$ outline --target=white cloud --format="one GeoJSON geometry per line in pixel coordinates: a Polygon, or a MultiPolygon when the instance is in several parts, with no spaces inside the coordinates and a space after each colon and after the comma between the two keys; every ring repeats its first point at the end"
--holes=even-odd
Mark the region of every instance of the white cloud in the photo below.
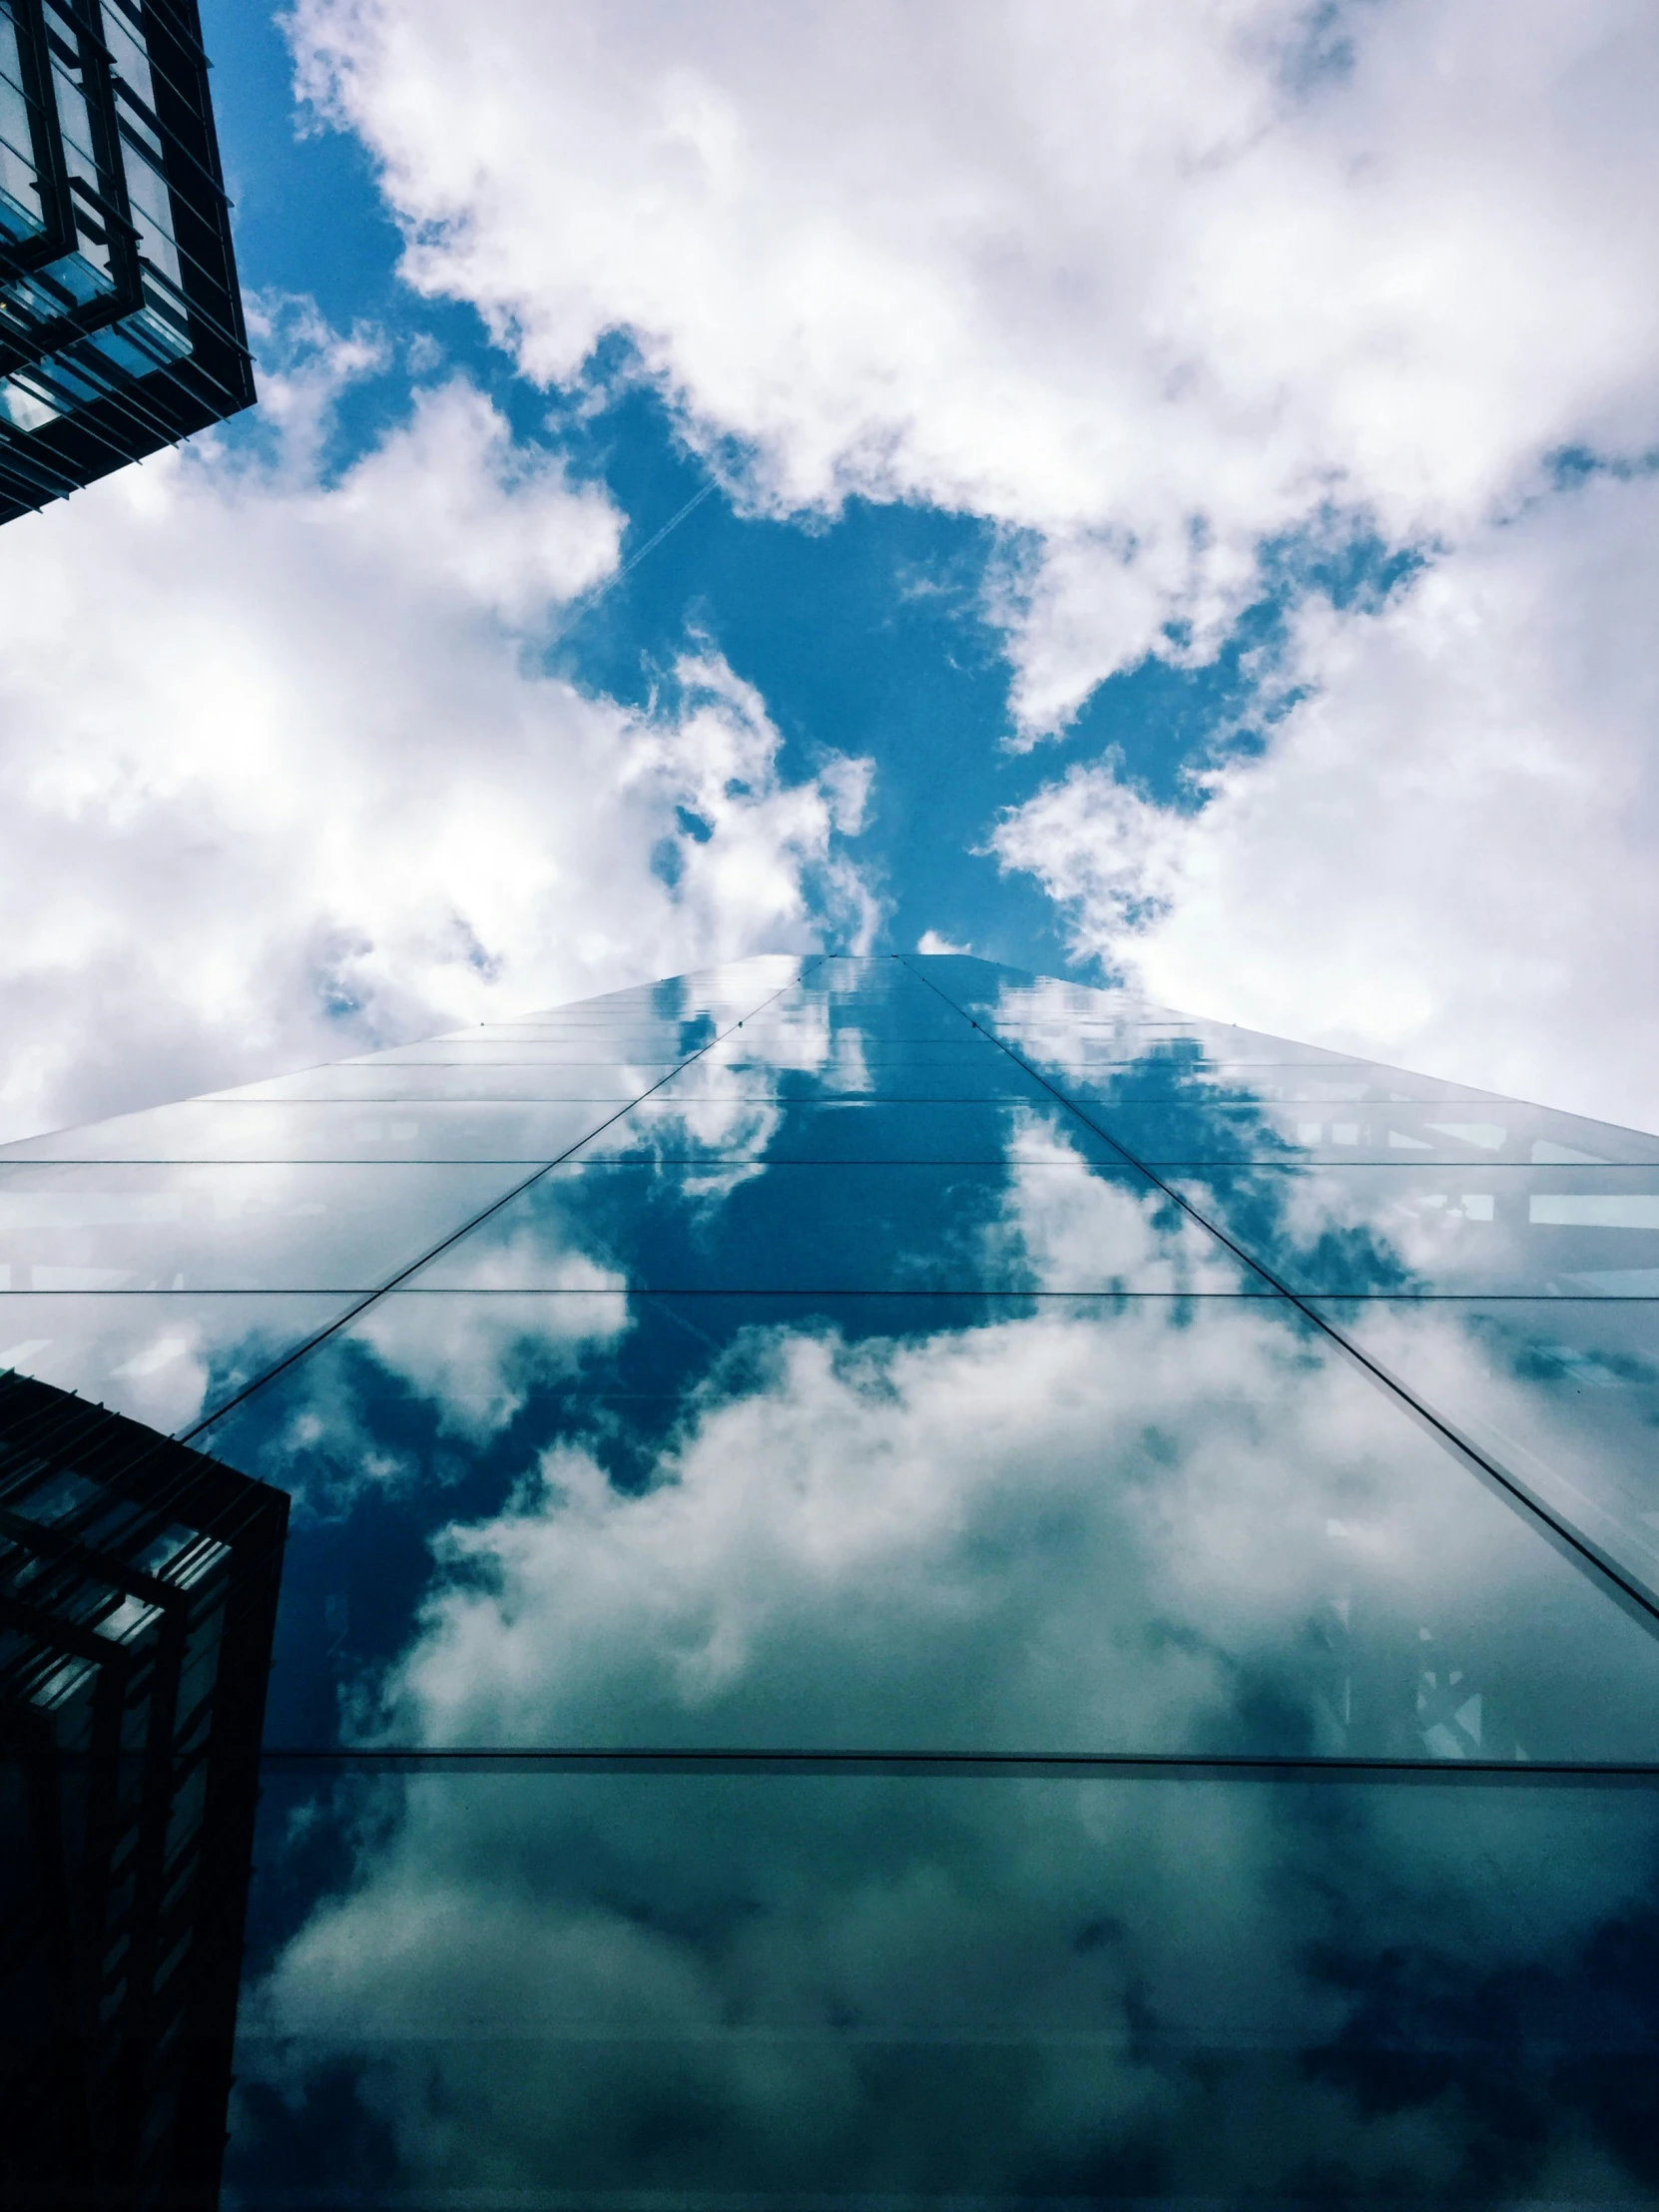
{"type": "Polygon", "coordinates": [[[1100,677],[1151,650],[1207,652],[1252,585],[1259,541],[1341,507],[1370,517],[1389,540],[1455,537],[1480,520],[1550,448],[1573,441],[1632,451],[1659,428],[1659,296],[1650,280],[1659,26],[1640,0],[1547,1],[1417,0],[1326,11],[1288,0],[1171,9],[1153,0],[917,9],[886,0],[832,9],[478,0],[297,0],[292,30],[303,88],[366,138],[410,235],[406,269],[417,284],[475,301],[533,377],[568,381],[604,331],[626,328],[701,440],[736,437],[753,451],[747,496],[778,510],[832,506],[848,489],[970,510],[1040,536],[1043,550],[1004,594],[1027,730],[1065,718],[1100,677]]]}
{"type": "Polygon", "coordinates": [[[336,337],[291,307],[266,331],[265,414],[276,435],[264,461],[213,439],[128,472],[0,536],[0,1001],[9,1040],[0,1127],[9,1135],[139,1104],[767,947],[813,947],[826,903],[852,937],[869,929],[873,904],[831,839],[859,823],[864,765],[831,761],[814,781],[785,782],[762,701],[710,650],[685,659],[655,712],[637,715],[544,675],[535,656],[554,610],[614,569],[621,519],[600,492],[573,484],[550,454],[516,444],[492,404],[461,379],[417,391],[409,414],[336,478],[323,468],[338,393],[380,357],[371,336],[336,337]],[[701,836],[676,827],[679,807],[700,818],[701,836]]]}
{"type": "Polygon", "coordinates": [[[1659,686],[1649,642],[1659,577],[1659,475],[1597,476],[1472,536],[1378,611],[1339,617],[1315,603],[1303,614],[1286,674],[1311,691],[1277,729],[1264,759],[1225,768],[1200,812],[1157,808],[1099,768],[1075,771],[1003,822],[996,843],[1006,864],[1030,870],[1069,908],[1079,949],[1129,960],[1159,999],[1616,1120],[1659,1128],[1659,1016],[1650,982],[1659,961],[1659,790],[1653,769],[1659,686]]]}
{"type": "Polygon", "coordinates": [[[1639,0],[1390,0],[1389,6],[970,0],[943,10],[872,0],[833,9],[510,0],[297,0],[292,31],[302,88],[370,146],[406,231],[413,281],[475,302],[532,377],[570,379],[602,333],[620,328],[742,497],[775,512],[830,509],[848,490],[974,512],[1005,527],[987,612],[1007,633],[1020,743],[1065,723],[1102,678],[1151,654],[1202,663],[1257,588],[1264,541],[1366,534],[1425,556],[1430,573],[1385,613],[1303,611],[1290,673],[1314,689],[1260,763],[1229,768],[1201,816],[1160,810],[1097,764],[1045,791],[1000,832],[999,850],[1073,909],[1081,948],[1133,953],[1160,997],[1620,1117],[1659,1123],[1659,1031],[1647,1011],[1654,954],[1650,483],[1553,488],[1552,456],[1577,448],[1634,468],[1659,445],[1659,312],[1649,215],[1659,189],[1659,18],[1639,0]]]}

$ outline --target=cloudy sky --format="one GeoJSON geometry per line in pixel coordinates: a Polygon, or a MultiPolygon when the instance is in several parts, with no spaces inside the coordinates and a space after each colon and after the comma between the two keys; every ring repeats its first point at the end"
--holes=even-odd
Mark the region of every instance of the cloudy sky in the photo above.
{"type": "Polygon", "coordinates": [[[257,413],[0,533],[0,1136],[92,1116],[759,950],[954,945],[1057,973],[1134,975],[1172,1003],[1647,1126],[1659,1126],[1653,601],[1659,574],[1659,293],[1655,265],[1659,19],[1642,0],[1241,0],[802,1],[506,0],[203,0],[264,401],[257,413]]]}

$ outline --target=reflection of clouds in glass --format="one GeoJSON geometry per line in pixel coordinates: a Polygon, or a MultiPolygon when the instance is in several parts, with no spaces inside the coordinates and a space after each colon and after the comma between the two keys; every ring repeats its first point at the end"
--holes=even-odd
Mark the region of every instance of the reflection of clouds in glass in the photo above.
{"type": "MultiPolygon", "coordinates": [[[[423,2182],[462,2178],[470,2155],[508,2185],[553,2171],[570,2182],[902,2181],[935,2184],[958,2162],[985,2191],[1011,2182],[1038,2149],[1063,2157],[1159,2113],[1174,2086],[1126,2048],[1142,1962],[1122,1936],[1098,1936],[1102,1891],[1162,1889],[1156,1830],[1130,1804],[1082,1806],[1077,1792],[741,1785],[584,1789],[573,1806],[491,1780],[464,1792],[416,1781],[388,1850],[370,1856],[358,1892],[319,1911],[245,2011],[245,2075],[254,2035],[304,2036],[345,2052],[362,2036],[372,2056],[362,2092],[423,2182]],[[990,2038],[978,2099],[952,2094],[938,2042],[954,2033],[990,2038]],[[417,2036],[441,2020],[456,2031],[439,2045],[384,2049],[381,2034],[417,2036]],[[884,2073],[910,2092],[895,2101],[876,2096],[884,2073]],[[492,2046],[490,2028],[512,2022],[512,2044],[492,2046]],[[721,2168],[738,2144],[746,2156],[738,2175],[721,2168]]],[[[1224,1815],[1231,1858],[1189,1902],[1213,1923],[1262,1848],[1224,1815]]]]}
{"type": "Polygon", "coordinates": [[[1174,1171],[1173,1180],[1199,1210],[1299,1289],[1332,1296],[1418,1291],[1465,1294],[1649,1296],[1659,1284],[1659,1270],[1635,1264],[1659,1257],[1659,1212],[1651,1195],[1634,1187],[1651,1169],[1614,1168],[1595,1186],[1551,1191],[1531,1164],[1462,1163],[1414,1166],[1369,1163],[1174,1171]]]}
{"type": "Polygon", "coordinates": [[[354,1885],[320,1905],[244,2004],[238,2073],[267,2127],[338,2125],[338,2101],[303,2102],[330,2060],[394,2151],[397,2184],[422,2188],[706,2189],[1044,2196],[1302,2194],[1311,2169],[1330,2198],[1460,2195],[1468,2171],[1532,2182],[1528,2198],[1615,2195],[1628,2170],[1611,2147],[1640,2094],[1605,2072],[1576,2091],[1546,2043],[1553,2015],[1594,1990],[1586,1964],[1608,1933],[1652,1927],[1653,1810],[1643,1799],[1380,1790],[1357,1793],[1231,1784],[485,1777],[397,1784],[359,1825],[354,1885]],[[1390,2020],[1416,2005],[1407,2069],[1385,2047],[1390,2020]],[[1449,1988],[1489,2006],[1482,2020],[1445,2010],[1449,1988]],[[1502,1908],[1517,1881],[1530,1901],[1525,1928],[1502,1908]]]}
{"type": "Polygon", "coordinates": [[[650,1096],[657,1107],[688,1107],[705,1101],[740,1118],[751,1106],[772,1096],[783,1083],[787,1087],[810,1084],[826,1066],[830,1050],[829,1032],[815,1028],[802,1038],[789,1033],[775,1041],[735,1036],[675,1074],[650,1096]]]}
{"type": "Polygon", "coordinates": [[[863,1033],[854,1026],[838,1026],[831,1041],[831,1050],[817,1071],[822,1090],[830,1093],[865,1094],[875,1092],[880,1088],[870,1068],[863,1033]]]}
{"type": "MultiPolygon", "coordinates": [[[[577,1369],[586,1353],[616,1341],[629,1325],[621,1278],[572,1253],[554,1271],[545,1296],[417,1294],[380,1301],[353,1329],[353,1338],[367,1345],[384,1368],[439,1409],[439,1432],[482,1441],[514,1419],[538,1382],[577,1369]]],[[[497,1273],[512,1281],[516,1257],[510,1247],[500,1253],[485,1251],[470,1270],[469,1292],[490,1292],[497,1273]]]]}
{"type": "MultiPolygon", "coordinates": [[[[825,1093],[863,1093],[873,1088],[867,1059],[865,1029],[824,1000],[804,999],[734,1033],[691,1074],[698,1088],[717,1096],[729,1088],[735,1097],[753,1096],[760,1082],[772,1087],[782,1078],[799,1078],[791,1089],[803,1089],[809,1082],[825,1093]]],[[[669,1099],[688,1084],[680,1077],[659,1095],[669,1099]]]]}
{"type": "Polygon", "coordinates": [[[832,1023],[830,1001],[803,990],[792,994],[788,1001],[771,1005],[732,1031],[712,1058],[718,1064],[739,1064],[758,1060],[776,1070],[814,1076],[822,1071],[848,1032],[842,1024],[832,1023]]]}
{"type": "MultiPolygon", "coordinates": [[[[1230,1784],[476,1774],[396,1780],[314,1810],[351,1873],[313,1909],[243,2004],[243,2150],[338,2125],[341,2081],[408,2190],[695,2191],[1072,2196],[1245,2193],[1455,2194],[1467,2173],[1502,2171],[1535,2195],[1618,2193],[1623,2090],[1561,2088],[1551,2062],[1469,2049],[1472,2035],[1548,2036],[1619,1913],[1649,1914],[1654,1815],[1643,1797],[1230,1784]],[[1402,2077],[1388,2036],[1409,2015],[1404,2047],[1432,2055],[1402,2077]]],[[[1261,1299],[1055,1300],[1027,1318],[853,1345],[828,1330],[750,1329],[685,1401],[646,1489],[623,1495],[571,1431],[488,1518],[450,1525],[415,1638],[383,1678],[372,1734],[389,1743],[1446,1751],[1627,1749],[1659,1705],[1650,1643],[1282,1305],[1261,1299]],[[1449,1732],[1473,1708],[1483,1741],[1449,1732]]],[[[516,1359],[569,1359],[555,1308],[621,1317],[618,1291],[515,1302],[516,1359]]],[[[1123,1188],[1080,1173],[1088,1244],[1158,1233],[1123,1188]]],[[[459,1371],[454,1431],[494,1432],[504,1363],[459,1371]]],[[[1008,1224],[1058,1269],[1067,1248],[1014,1172],[1008,1224]]],[[[378,1358],[436,1393],[440,1343],[376,1341],[378,1358]]]]}
{"type": "Polygon", "coordinates": [[[765,1153],[781,1118],[776,1103],[737,1096],[705,1095],[654,1101],[650,1115],[628,1117],[607,1132],[593,1149],[599,1155],[614,1152],[678,1161],[707,1155],[746,1154],[759,1157],[765,1153]]]}
{"type": "Polygon", "coordinates": [[[467,1161],[347,1163],[309,1160],[294,1162],[105,1162],[11,1164],[0,1175],[0,1292],[361,1289],[407,1263],[517,1181],[511,1164],[467,1161]]]}
{"type": "Polygon", "coordinates": [[[1143,1050],[1144,1024],[1159,1011],[1128,989],[1094,989],[1035,976],[1020,985],[1004,981],[978,998],[960,997],[971,1015],[993,1027],[1026,1060],[1060,1066],[1086,1060],[1130,1060],[1143,1050]]]}
{"type": "Polygon", "coordinates": [[[1017,1257],[1024,1262],[1031,1287],[1042,1290],[1128,1286],[1154,1293],[1224,1293],[1258,1287],[1220,1243],[1155,1188],[1085,1172],[1088,1162],[1062,1121],[1028,1112],[1020,1118],[1018,1156],[1010,1162],[1001,1219],[985,1232],[993,1268],[1017,1257]]]}
{"type": "MultiPolygon", "coordinates": [[[[398,1418],[404,1392],[434,1409],[436,1438],[481,1450],[512,1421],[540,1387],[577,1373],[588,1356],[620,1340],[630,1323],[620,1278],[578,1253],[565,1253],[542,1271],[550,1287],[534,1293],[496,1292],[491,1285],[500,1274],[511,1278],[515,1255],[512,1247],[485,1249],[467,1261],[468,1290],[456,1294],[396,1293],[373,1305],[295,1373],[286,1393],[255,1404],[253,1436],[230,1436],[230,1453],[290,1494],[301,1522],[345,1517],[365,1488],[409,1490],[432,1473],[431,1438],[398,1418]]],[[[453,1478],[446,1461],[438,1478],[453,1478]]]]}
{"type": "MultiPolygon", "coordinates": [[[[209,1387],[211,1354],[200,1317],[132,1316],[109,1299],[73,1318],[46,1309],[46,1301],[30,1299],[40,1333],[0,1344],[0,1371],[9,1369],[66,1386],[70,1381],[95,1387],[101,1402],[168,1434],[189,1424],[202,1411],[209,1387]]],[[[19,1319],[0,1311],[0,1327],[8,1333],[21,1325],[19,1319]]]]}
{"type": "Polygon", "coordinates": [[[0,1298],[0,1369],[10,1369],[83,1393],[164,1433],[179,1432],[333,1316],[342,1302],[336,1293],[282,1297],[179,1292],[148,1295],[14,1294],[0,1298]]]}
{"type": "Polygon", "coordinates": [[[1603,1549],[1659,1600],[1659,1470],[1654,1467],[1653,1438],[1659,1413],[1659,1358],[1650,1311],[1636,1301],[1377,1301],[1332,1307],[1340,1329],[1385,1372],[1407,1379],[1413,1394],[1603,1549]]]}
{"type": "MultiPolygon", "coordinates": [[[[1407,1182],[1372,1180],[1359,1183],[1310,1169],[1258,1178],[1259,1211],[1276,1215],[1274,1240],[1265,1256],[1271,1263],[1297,1257],[1307,1263],[1322,1254],[1355,1256],[1344,1271],[1345,1285],[1359,1255],[1372,1254],[1371,1265],[1384,1288],[1404,1288],[1456,1269],[1469,1247],[1469,1220],[1460,1204],[1448,1208],[1442,1195],[1420,1193],[1407,1182]]],[[[1363,1272],[1356,1287],[1369,1287],[1363,1272]]],[[[1195,1190],[1195,1201],[1202,1207],[1203,1193],[1195,1190]]]]}
{"type": "Polygon", "coordinates": [[[688,1210],[687,1230],[693,1230],[742,1186],[765,1172],[765,1153],[781,1119],[777,1103],[742,1095],[741,1087],[731,1091],[719,1087],[686,1097],[657,1094],[647,1114],[627,1117],[605,1132],[592,1149],[595,1157],[618,1156],[632,1160],[694,1164],[678,1173],[673,1187],[688,1210]]]}
{"type": "Polygon", "coordinates": [[[578,1442],[554,1446],[506,1512],[437,1537],[444,1575],[428,1597],[418,1638],[384,1684],[389,1738],[422,1743],[975,1746],[1016,1750],[1307,1749],[1448,1755],[1647,1750],[1659,1663],[1655,1648],[1341,1359],[1269,1302],[1128,1300],[1102,1316],[1081,1307],[908,1344],[754,1331],[705,1386],[642,1494],[621,1494],[578,1442]]]}

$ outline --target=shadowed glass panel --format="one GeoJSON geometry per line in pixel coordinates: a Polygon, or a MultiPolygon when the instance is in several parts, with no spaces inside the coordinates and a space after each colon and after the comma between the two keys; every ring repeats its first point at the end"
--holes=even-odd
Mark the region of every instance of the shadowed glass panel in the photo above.
{"type": "Polygon", "coordinates": [[[237,2204],[783,2206],[1648,2202],[1659,2188],[1650,2088],[1659,2051],[1659,1810],[1647,1792],[1154,1780],[700,1773],[329,1775],[267,1771],[227,2176],[237,2204]]]}

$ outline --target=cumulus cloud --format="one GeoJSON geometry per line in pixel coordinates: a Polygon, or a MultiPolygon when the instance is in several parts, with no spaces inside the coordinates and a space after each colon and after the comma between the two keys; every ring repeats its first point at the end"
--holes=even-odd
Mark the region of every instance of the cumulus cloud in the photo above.
{"type": "Polygon", "coordinates": [[[326,465],[340,394],[381,357],[373,336],[332,334],[291,304],[267,314],[264,452],[212,438],[111,479],[83,498],[11,526],[0,541],[1,1001],[10,1038],[1,1128],[17,1134],[595,990],[766,947],[813,947],[825,911],[854,940],[874,910],[837,840],[859,825],[865,768],[832,758],[814,780],[787,782],[763,703],[711,649],[686,656],[650,712],[629,712],[550,677],[537,657],[555,611],[614,570],[621,520],[602,492],[572,482],[551,452],[516,442],[495,406],[460,377],[416,389],[407,412],[341,472],[326,465]]]}
{"type": "Polygon", "coordinates": [[[994,840],[1005,865],[1031,871],[1068,912],[1079,951],[1129,963],[1161,999],[1618,1121],[1659,1127],[1659,1026],[1649,982],[1659,961],[1659,785],[1653,769],[1659,683],[1647,642],[1659,579],[1659,475],[1605,473],[1524,507],[1447,554],[1376,610],[1339,615],[1315,601],[1297,623],[1284,678],[1307,691],[1278,726],[1264,759],[1231,764],[1202,780],[1203,807],[1156,807],[1101,765],[1077,769],[1002,821],[994,840]]]}
{"type": "Polygon", "coordinates": [[[880,0],[835,9],[485,2],[461,18],[441,0],[297,0],[291,25],[302,90],[370,146],[405,230],[411,280],[476,303],[531,377],[570,380],[601,335],[620,329],[739,496],[771,512],[829,511],[850,491],[988,516],[1004,530],[986,610],[1007,635],[1019,743],[1064,725],[1100,681],[1151,656],[1202,664],[1264,585],[1266,546],[1408,548],[1429,571],[1388,609],[1302,607],[1285,667],[1258,669],[1276,701],[1313,694],[1254,761],[1192,786],[1182,813],[1156,808],[1104,759],[1056,783],[999,831],[995,848],[1071,910],[1080,952],[1135,961],[1162,997],[1615,1116],[1659,1121],[1659,1039],[1629,984],[1652,967],[1652,801],[1638,740],[1650,721],[1651,488],[1639,472],[1659,440],[1659,295],[1650,279],[1659,27],[1638,0],[1316,7],[1294,0],[1172,10],[1151,0],[918,10],[880,0]],[[1561,484],[1561,456],[1610,464],[1593,485],[1561,484]]]}
{"type": "Polygon", "coordinates": [[[419,286],[476,302],[531,376],[568,382],[604,332],[626,329],[698,438],[741,441],[746,495],[775,511],[832,506],[850,490],[974,511],[1037,537],[1004,594],[1028,730],[1066,717],[1102,676],[1153,651],[1203,655],[1254,586],[1260,541],[1346,509],[1396,541],[1452,537],[1479,520],[1549,448],[1576,441],[1624,451],[1653,437],[1659,330],[1645,223],[1656,165],[1648,119],[1659,34],[1636,0],[1494,8],[1484,0],[1315,10],[1296,0],[1172,11],[1153,0],[917,10],[878,0],[843,8],[538,5],[492,0],[459,16],[441,0],[298,0],[291,23],[302,88],[369,143],[408,235],[406,272],[419,286]]]}

